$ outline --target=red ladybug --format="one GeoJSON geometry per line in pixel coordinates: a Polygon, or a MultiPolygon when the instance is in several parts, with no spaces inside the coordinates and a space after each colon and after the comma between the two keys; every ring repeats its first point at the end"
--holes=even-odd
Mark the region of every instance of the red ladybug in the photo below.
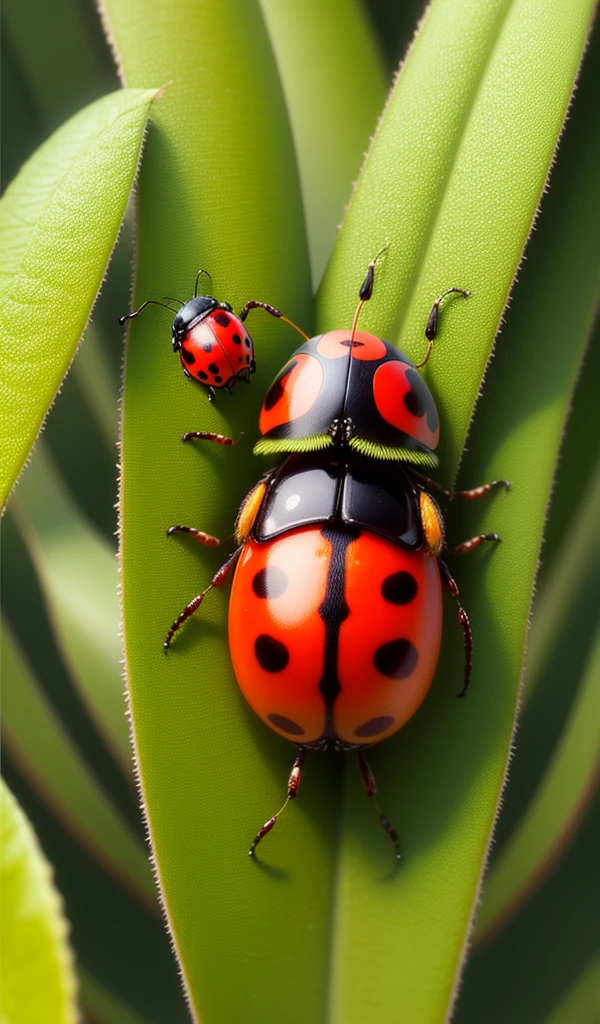
{"type": "MultiPolygon", "coordinates": [[[[445,542],[444,519],[429,489],[438,486],[414,467],[435,464],[439,430],[436,404],[414,365],[385,341],[356,329],[361,306],[372,296],[374,261],[370,263],[351,331],[333,331],[307,341],[284,367],[267,394],[260,416],[262,438],[255,450],[288,452],[283,464],[267,472],[243,503],[236,524],[236,550],[207,587],[186,608],[170,628],[164,648],[212,587],[220,585],[235,568],[229,611],[229,645],[236,678],[248,702],[269,727],[297,744],[300,750],[290,774],[286,804],[298,794],[305,749],[356,750],[367,794],[375,799],[376,784],[363,750],[395,733],[414,715],[431,685],[437,664],[442,632],[442,585],[458,600],[458,587],[441,555],[445,542]]],[[[465,673],[460,698],[466,694],[471,672],[472,640],[469,618],[459,603],[459,621],[464,633],[465,673]]],[[[429,346],[423,364],[428,360],[436,333],[440,298],[434,304],[426,329],[429,346]]],[[[454,549],[458,555],[498,538],[496,533],[472,538],[454,549]]],[[[218,544],[217,540],[189,527],[173,526],[168,532],[185,531],[203,543],[218,544]]],[[[250,848],[251,855],[276,822],[281,810],[259,830],[250,848]]],[[[505,480],[457,493],[468,499],[477,499],[505,480]]],[[[376,804],[381,822],[401,857],[396,831],[376,804]]],[[[199,435],[225,444],[233,441],[212,435],[199,435]]]]}
{"type": "MultiPolygon", "coordinates": [[[[194,297],[185,303],[180,303],[180,309],[176,311],[163,300],[147,300],[135,311],[120,317],[120,324],[139,315],[150,303],[163,306],[175,314],[172,326],[172,344],[174,352],[179,352],[183,370],[186,376],[203,384],[208,388],[208,398],[212,401],[216,390],[225,390],[229,392],[237,381],[249,383],[256,366],[253,341],[244,324],[250,309],[262,308],[272,315],[287,321],[280,311],[268,304],[252,300],[244,306],[239,316],[235,315],[230,304],[209,296],[197,296],[198,285],[201,275],[211,276],[206,270],[200,270],[196,277],[194,297]]],[[[173,302],[181,302],[176,299],[168,299],[173,302]]]]}

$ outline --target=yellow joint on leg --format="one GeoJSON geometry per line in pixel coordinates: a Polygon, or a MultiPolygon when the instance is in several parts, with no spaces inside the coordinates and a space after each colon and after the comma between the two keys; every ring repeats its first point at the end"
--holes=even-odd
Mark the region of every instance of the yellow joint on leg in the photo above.
{"type": "Polygon", "coordinates": [[[238,545],[246,541],[251,532],[265,494],[266,484],[262,481],[249,494],[241,508],[236,522],[235,531],[235,537],[238,545]]]}
{"type": "Polygon", "coordinates": [[[421,517],[426,543],[429,549],[435,556],[439,556],[444,546],[445,534],[444,521],[440,510],[437,504],[431,496],[424,491],[421,491],[419,496],[421,517]]]}

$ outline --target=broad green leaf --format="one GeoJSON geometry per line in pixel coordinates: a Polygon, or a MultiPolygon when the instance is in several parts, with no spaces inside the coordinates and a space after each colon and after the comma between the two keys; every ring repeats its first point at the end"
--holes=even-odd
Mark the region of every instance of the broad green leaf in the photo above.
{"type": "Polygon", "coordinates": [[[3,710],[3,734],[7,748],[25,776],[66,825],[78,841],[128,888],[151,905],[154,898],[154,887],[145,852],[112,806],[80,756],[48,703],[8,628],[4,625],[2,642],[3,710]]]}
{"type": "Polygon", "coordinates": [[[100,1024],[149,1024],[148,1020],[125,1004],[122,1000],[102,984],[88,971],[80,967],[78,973],[81,990],[81,1001],[83,1009],[90,1015],[95,1023],[100,1024]]]}
{"type": "MultiPolygon", "coordinates": [[[[448,601],[444,649],[434,685],[424,707],[398,736],[372,752],[382,807],[399,830],[406,856],[398,874],[384,883],[385,840],[373,868],[374,846],[366,841],[370,810],[361,806],[354,765],[349,764],[333,931],[334,937],[332,1020],[387,1019],[401,1006],[407,1019],[445,1020],[452,1002],[509,754],[535,570],[556,457],[576,375],[592,319],[599,278],[596,222],[590,215],[599,169],[594,149],[567,148],[569,175],[561,175],[561,151],[553,186],[542,213],[475,419],[461,478],[462,488],[499,477],[511,479],[513,492],[454,512],[448,519],[451,544],[480,532],[498,531],[503,544],[452,564],[474,630],[474,667],[470,697],[458,703],[452,700],[460,685],[463,658],[455,607],[448,601]]],[[[430,365],[432,389],[441,408],[442,434],[454,417],[456,435],[440,472],[452,479],[495,330],[495,319],[468,321],[479,290],[500,312],[525,239],[523,212],[505,201],[513,186],[519,192],[529,174],[542,186],[550,153],[542,149],[522,167],[519,146],[553,121],[544,103],[556,88],[557,62],[546,62],[549,47],[566,54],[548,5],[513,3],[493,45],[476,48],[488,61],[455,152],[433,230],[425,222],[419,281],[429,280],[429,299],[422,298],[420,334],[432,299],[443,288],[445,259],[433,255],[443,212],[463,207],[447,284],[468,284],[474,297],[448,308],[430,365]],[[514,165],[493,127],[497,117],[510,138],[514,165]],[[511,236],[515,247],[501,272],[494,262],[511,236]],[[493,131],[481,131],[479,155],[472,148],[478,118],[493,131]],[[472,178],[473,166],[490,168],[476,185],[472,178]],[[466,278],[456,269],[455,254],[464,261],[466,278]],[[471,250],[472,229],[480,233],[480,243],[471,250]],[[511,105],[507,92],[512,83],[518,94],[511,105]],[[523,81],[535,70],[535,89],[523,81]],[[528,65],[513,78],[506,69],[528,65]],[[461,158],[466,146],[471,152],[466,166],[461,158]]],[[[417,58],[431,57],[431,73],[442,39],[434,32],[438,49],[425,50],[437,11],[449,12],[448,4],[433,5],[401,76],[417,79],[417,58]]],[[[351,259],[365,241],[357,229],[344,256],[335,256],[330,273],[361,279],[351,259]]],[[[368,317],[377,331],[386,331],[386,290],[377,286],[368,317]],[[383,322],[379,322],[379,296],[383,297],[383,322]]],[[[457,17],[452,43],[456,70],[471,58],[456,59],[457,35],[471,37],[472,28],[457,17]]],[[[372,181],[373,217],[364,226],[376,251],[378,189],[372,181]]],[[[339,241],[343,252],[345,232],[354,230],[353,207],[363,204],[361,180],[339,241]]],[[[414,330],[400,340],[414,355],[422,344],[414,330]]],[[[381,268],[380,285],[392,264],[392,239],[381,268]]],[[[419,95],[404,107],[405,118],[419,115],[419,95]]],[[[374,144],[383,146],[393,99],[374,144]]],[[[592,121],[587,117],[582,141],[589,144],[592,121]]],[[[333,326],[330,308],[319,326],[333,326]]],[[[445,39],[454,28],[448,19],[445,39]]],[[[412,234],[400,248],[416,241],[412,234]]]]}
{"type": "Polygon", "coordinates": [[[355,0],[305,0],[301,3],[283,4],[277,0],[259,0],[273,45],[288,107],[299,166],[310,249],[313,281],[318,285],[335,239],[337,225],[341,222],[351,183],[355,178],[385,98],[386,78],[371,25],[361,4],[355,0]]]}
{"type": "Polygon", "coordinates": [[[570,97],[594,4],[565,5],[558,0],[468,0],[433,0],[391,94],[355,190],[318,297],[317,322],[320,331],[350,324],[368,260],[387,243],[389,248],[380,265],[374,298],[361,316],[361,328],[373,328],[419,361],[425,354],[424,330],[433,300],[451,285],[472,290],[468,302],[456,297],[447,301],[436,352],[423,374],[436,396],[444,427],[439,450],[443,477],[449,481],[454,476],[490,352],[547,176],[570,97]]]}
{"type": "Polygon", "coordinates": [[[600,745],[600,632],[599,630],[579,689],[577,698],[549,767],[523,819],[517,826],[495,863],[486,883],[483,904],[478,916],[477,936],[482,942],[488,936],[541,881],[563,849],[597,784],[597,762],[600,745]]]}
{"type": "Polygon", "coordinates": [[[585,493],[580,500],[576,516],[557,554],[551,573],[547,578],[535,601],[533,622],[528,647],[524,695],[527,702],[539,682],[552,651],[562,621],[590,570],[597,572],[600,565],[600,537],[597,526],[600,521],[600,462],[590,479],[585,493]]]}
{"type": "MultiPolygon", "coordinates": [[[[306,822],[308,837],[297,846],[290,831],[280,874],[262,871],[247,858],[248,842],[280,798],[293,750],[263,727],[246,707],[233,678],[225,639],[226,595],[216,595],[201,623],[194,623],[167,659],[161,649],[166,630],[183,606],[210,578],[224,556],[164,537],[168,525],[195,522],[227,538],[239,503],[265,465],[250,456],[250,442],[263,392],[298,339],[292,330],[257,311],[247,322],[255,340],[259,367],[250,387],[208,403],[205,392],[185,379],[171,350],[168,315],[152,307],[132,327],[127,351],[122,432],[121,549],[126,661],[138,763],[159,878],[193,1011],[203,1020],[278,1020],[293,991],[290,1022],[319,1019],[326,978],[329,908],[323,896],[331,887],[333,829],[326,785],[316,776],[305,785],[320,805],[306,822]],[[247,439],[234,449],[188,448],[179,442],[183,431],[199,428],[235,434],[247,430],[247,439]]],[[[142,86],[157,74],[173,82],[156,112],[140,176],[136,302],[170,293],[183,300],[191,294],[196,270],[204,265],[213,275],[214,294],[239,308],[249,298],[272,302],[309,332],[313,308],[300,190],[282,92],[260,12],[254,0],[200,1],[192,6],[179,0],[109,0],[104,7],[128,86],[142,86]]]]}
{"type": "Polygon", "coordinates": [[[110,87],[110,75],[98,49],[91,30],[92,24],[83,6],[75,0],[56,0],[50,5],[40,4],[32,0],[7,0],[3,5],[3,26],[10,39],[27,80],[29,89],[40,118],[48,129],[52,130],[60,120],[110,87]],[[78,88],[74,96],[73,89],[75,83],[78,88]],[[32,21],[36,26],[32,32],[32,21]]]}
{"type": "Polygon", "coordinates": [[[7,783],[35,828],[46,855],[53,867],[56,885],[63,897],[66,915],[71,925],[80,983],[82,968],[109,989],[111,993],[140,1014],[151,1024],[189,1024],[189,1013],[185,1005],[176,966],[162,918],[124,890],[123,886],[65,830],[61,822],[26,783],[5,747],[3,755],[3,766],[7,783]]]}
{"type": "MultiPolygon", "coordinates": [[[[468,962],[454,1018],[457,1024],[506,1024],[546,1023],[554,1008],[577,981],[582,970],[598,956],[597,852],[600,839],[600,800],[596,798],[565,857],[521,911],[496,938],[479,950],[473,951],[468,962]]],[[[576,1016],[571,1024],[581,1024],[576,1016]]]]}
{"type": "Polygon", "coordinates": [[[0,779],[0,814],[1,830],[0,891],[2,907],[2,985],[0,995],[0,1018],[4,1024],[73,1024],[79,1019],[76,1005],[77,985],[74,969],[74,958],[69,942],[69,927],[63,912],[62,899],[54,886],[52,870],[41,849],[32,827],[4,782],[0,779]]]}
{"type": "Polygon", "coordinates": [[[44,445],[41,441],[24,476],[12,509],[39,577],[56,637],[73,680],[86,706],[103,737],[127,774],[131,769],[131,752],[122,678],[117,588],[118,579],[115,553],[90,523],[83,518],[69,498],[44,445]]]}
{"type": "MultiPolygon", "coordinates": [[[[251,431],[262,388],[296,341],[281,331],[278,359],[269,325],[253,321],[262,373],[246,397],[209,409],[202,395],[181,378],[169,352],[168,321],[154,309],[132,329],[127,360],[123,433],[122,551],[127,662],[140,771],[160,878],[194,1011],[206,1020],[280,1020],[283,1005],[290,1020],[387,1019],[401,1004],[405,1015],[440,1020],[446,1015],[506,760],[537,548],[560,432],[581,349],[582,329],[551,370],[559,398],[546,423],[530,422],[526,450],[535,456],[535,510],[530,514],[532,465],[522,459],[521,408],[506,414],[506,368],[490,416],[512,436],[503,472],[515,471],[515,495],[492,502],[508,541],[496,561],[503,581],[523,560],[520,525],[528,521],[525,567],[516,572],[519,588],[511,613],[510,690],[498,688],[503,714],[497,724],[482,705],[482,678],[500,675],[497,626],[476,615],[479,697],[454,705],[461,660],[453,655],[438,677],[442,681],[421,715],[386,749],[373,754],[382,770],[382,801],[399,822],[407,863],[390,879],[391,851],[355,781],[340,840],[333,805],[339,768],[326,758],[311,758],[301,798],[265,847],[263,865],[249,863],[244,853],[257,826],[280,806],[292,749],[268,734],[246,709],[234,685],[225,651],[225,595],[217,594],[165,660],[159,648],[168,625],[220,564],[216,557],[163,538],[169,523],[186,522],[226,537],[239,499],[260,471],[240,446],[232,451],[182,451],[177,438],[187,428],[251,431]],[[231,960],[236,963],[236,985],[229,985],[231,960]]],[[[262,86],[275,87],[253,5],[199,6],[191,22],[187,5],[114,0],[106,6],[128,83],[143,86],[153,71],[175,80],[158,114],[140,181],[139,265],[135,300],[171,293],[185,299],[197,265],[209,265],[217,294],[237,303],[251,294],[274,301],[292,318],[308,314],[304,255],[282,210],[295,196],[287,155],[277,158],[270,146],[288,144],[262,86]],[[231,154],[237,130],[250,143],[241,176],[231,154]],[[218,56],[199,42],[213,31],[222,40],[218,56]],[[221,147],[216,151],[205,142],[217,125],[219,119],[221,147]],[[221,89],[222,63],[231,68],[230,91],[221,89]],[[202,139],[193,116],[200,102],[205,115],[202,139]],[[267,116],[272,134],[262,135],[267,116]]],[[[483,29],[475,5],[458,18],[455,5],[437,3],[403,73],[423,59],[427,96],[455,69],[477,64],[475,83],[495,72],[486,94],[488,124],[508,106],[511,142],[522,142],[534,121],[538,146],[520,161],[504,161],[503,199],[529,181],[529,206],[504,229],[505,249],[487,268],[495,277],[502,262],[495,319],[477,314],[487,332],[472,354],[461,349],[454,358],[467,383],[461,410],[463,439],[495,328],[547,172],[583,46],[590,8],[565,11],[569,32],[552,4],[554,22],[538,31],[540,3],[530,5],[533,24],[522,39],[518,16],[500,17],[509,6],[523,17],[522,4],[486,6],[483,29]],[[433,38],[425,33],[439,12],[445,17],[433,38]],[[530,63],[544,85],[530,90],[530,63]],[[491,101],[502,85],[500,108],[491,101]]],[[[374,219],[354,267],[345,267],[348,300],[340,322],[347,324],[375,233],[389,231],[374,219]]],[[[487,137],[489,163],[480,164],[470,223],[489,214],[485,201],[494,148],[505,142],[505,127],[487,137]]],[[[454,130],[472,111],[473,91],[457,88],[452,95],[454,130]]],[[[445,395],[455,389],[455,374],[435,384],[446,423],[445,395]]],[[[435,358],[456,325],[456,304],[447,313],[435,358]]],[[[469,607],[487,609],[486,574],[469,607]]],[[[434,295],[450,282],[443,278],[428,295],[418,332],[434,295]]],[[[421,214],[431,208],[427,196],[407,195],[407,204],[419,200],[421,214]]],[[[422,163],[412,168],[416,185],[431,172],[422,163]]],[[[447,103],[434,122],[444,136],[448,114],[447,103]]],[[[428,217],[409,236],[418,245],[428,217]]],[[[397,213],[388,193],[386,219],[397,213]]],[[[486,302],[492,285],[480,282],[486,302]]],[[[589,306],[587,275],[581,290],[589,306]]]]}
{"type": "Polygon", "coordinates": [[[600,1018],[600,956],[598,956],[582,973],[565,997],[546,1019],[543,1024],[596,1024],[600,1018]]]}
{"type": "Polygon", "coordinates": [[[0,352],[0,404],[2,408],[2,438],[0,444],[0,501],[3,505],[20,472],[68,368],[91,311],[115,242],[138,164],[145,125],[155,90],[119,91],[91,104],[60,128],[23,167],[0,201],[0,325],[3,343],[0,352]]]}
{"type": "Polygon", "coordinates": [[[85,334],[85,343],[78,351],[73,370],[78,379],[80,386],[91,409],[101,432],[109,448],[115,453],[118,430],[118,392],[112,377],[102,344],[103,340],[95,324],[89,322],[85,334]]]}

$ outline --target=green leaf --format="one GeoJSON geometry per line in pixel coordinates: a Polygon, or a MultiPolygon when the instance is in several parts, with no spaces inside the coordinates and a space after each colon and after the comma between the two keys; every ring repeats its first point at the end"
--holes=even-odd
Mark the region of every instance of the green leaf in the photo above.
{"type": "Polygon", "coordinates": [[[597,527],[600,517],[600,462],[591,476],[586,490],[581,499],[573,522],[557,555],[550,574],[536,598],[534,609],[534,617],[528,647],[524,695],[526,702],[530,699],[543,674],[554,647],[555,638],[559,633],[561,624],[590,571],[597,572],[600,562],[600,537],[597,527]]]}
{"type": "Polygon", "coordinates": [[[131,772],[131,750],[123,689],[117,589],[118,581],[116,556],[109,545],[80,514],[69,498],[44,444],[40,442],[22,481],[12,509],[39,577],[56,637],[73,680],[98,729],[127,774],[131,772]]]}
{"type": "Polygon", "coordinates": [[[69,927],[63,913],[62,900],[53,883],[52,869],[44,856],[31,825],[4,782],[0,779],[0,810],[2,855],[0,874],[0,888],[2,907],[2,991],[0,997],[0,1016],[4,1024],[67,1024],[74,1024],[79,1018],[76,1004],[77,984],[74,972],[74,958],[69,943],[69,927]]]}
{"type": "Polygon", "coordinates": [[[133,90],[114,93],[90,105],[61,127],[26,163],[0,200],[0,323],[3,344],[0,354],[0,402],[3,414],[2,437],[0,444],[0,505],[4,503],[21,470],[70,363],[89,316],[114,245],[137,168],[148,110],[157,91],[133,90]]]}
{"type": "MultiPolygon", "coordinates": [[[[348,767],[334,925],[333,1018],[347,1021],[390,1018],[400,1005],[407,1019],[444,1020],[452,1003],[509,755],[536,563],[558,447],[594,309],[599,277],[596,220],[590,214],[600,165],[576,138],[565,175],[560,173],[562,152],[550,192],[478,407],[461,477],[462,488],[500,477],[512,480],[513,492],[453,512],[448,521],[451,543],[492,529],[502,536],[502,546],[463,559],[454,569],[474,633],[474,671],[469,698],[456,704],[451,698],[460,688],[463,655],[451,602],[442,656],[434,685],[423,708],[398,736],[372,752],[382,807],[400,832],[406,858],[396,878],[382,883],[383,861],[373,870],[373,848],[363,838],[369,826],[368,809],[361,807],[354,765],[348,767]],[[364,986],[365,964],[369,973],[369,987],[364,986]]],[[[550,32],[550,19],[538,33],[534,16],[545,20],[549,5],[514,3],[495,45],[482,49],[490,59],[454,159],[439,211],[462,210],[463,228],[456,227],[456,254],[447,253],[450,274],[444,283],[445,260],[434,254],[440,229],[439,215],[431,235],[426,221],[420,281],[429,280],[429,297],[422,299],[420,328],[424,328],[431,299],[446,285],[465,284],[473,289],[473,298],[449,308],[430,365],[432,387],[441,407],[442,433],[453,417],[456,435],[441,471],[453,477],[495,328],[495,320],[483,309],[470,321],[475,298],[480,293],[500,311],[526,235],[521,210],[504,201],[512,189],[513,172],[521,177],[513,186],[519,193],[527,176],[542,184],[547,167],[542,148],[524,169],[518,158],[533,133],[540,143],[540,125],[550,126],[553,114],[542,101],[556,87],[557,62],[545,62],[549,47],[562,48],[563,39],[550,32]],[[498,117],[516,158],[513,166],[495,132],[481,134],[477,158],[469,141],[480,119],[490,128],[498,117]],[[527,88],[521,74],[514,80],[506,69],[522,64],[518,54],[535,74],[535,88],[527,88]],[[476,166],[492,169],[474,184],[472,162],[461,159],[467,143],[476,166]],[[513,237],[514,250],[504,249],[505,267],[493,267],[500,247],[513,237]],[[518,94],[513,105],[507,98],[511,81],[518,94]],[[464,261],[468,276],[456,269],[458,257],[464,261]],[[474,233],[481,232],[481,243],[470,249],[474,233]],[[500,187],[497,177],[499,167],[506,177],[500,187]],[[497,147],[498,167],[490,167],[497,147]]],[[[417,56],[425,60],[425,41],[436,11],[449,11],[449,5],[433,5],[404,71],[417,79],[417,56]]],[[[377,283],[369,315],[377,331],[386,329],[378,320],[380,295],[385,308],[386,292],[377,283]]],[[[360,281],[360,269],[352,270],[350,246],[362,242],[359,236],[348,245],[346,273],[360,281]]],[[[419,110],[419,96],[405,95],[407,118],[419,110]]],[[[378,224],[374,216],[365,222],[375,251],[378,224]]],[[[393,239],[378,279],[381,284],[392,261],[393,239]]],[[[471,27],[456,18],[456,34],[470,38],[471,27]]],[[[392,101],[374,146],[382,144],[392,101]]],[[[342,275],[342,256],[335,256],[331,272],[342,275]]],[[[401,339],[401,348],[411,350],[414,331],[401,339]]],[[[354,226],[351,209],[339,243],[354,226]]],[[[592,122],[587,118],[583,135],[587,143],[592,122]]],[[[361,181],[353,203],[362,206],[361,181]]],[[[332,327],[333,312],[318,324],[332,327]]],[[[373,203],[380,196],[372,183],[373,203]]]]}
{"type": "Polygon", "coordinates": [[[119,881],[147,903],[153,904],[155,892],[145,852],[110,803],[75,748],[41,691],[13,637],[5,624],[2,639],[3,712],[3,733],[7,748],[23,773],[74,835],[119,881]]]}
{"type": "Polygon", "coordinates": [[[497,859],[486,883],[483,904],[478,916],[477,936],[482,942],[541,881],[564,848],[597,785],[597,757],[600,744],[600,629],[580,684],[577,698],[545,776],[526,812],[497,859]]]}
{"type": "MultiPolygon", "coordinates": [[[[472,954],[468,963],[455,1016],[456,1024],[505,1024],[509,1020],[515,1024],[545,1023],[556,1005],[578,979],[583,968],[598,955],[597,851],[600,840],[600,801],[596,799],[586,815],[582,826],[562,861],[522,910],[494,940],[472,954]]],[[[580,1024],[579,1018],[574,1017],[571,1024],[580,1024]]]]}
{"type": "Polygon", "coordinates": [[[360,325],[394,341],[417,361],[425,356],[424,329],[433,300],[451,285],[472,290],[470,301],[448,301],[435,353],[424,374],[436,397],[444,426],[439,453],[445,479],[454,477],[495,336],[547,176],[570,97],[593,8],[590,2],[566,6],[559,1],[499,0],[485,4],[439,0],[430,6],[387,104],[353,196],[318,297],[317,322],[320,331],[350,324],[368,260],[386,243],[390,246],[380,265],[373,301],[365,308],[360,325]]]}
{"type": "MultiPolygon", "coordinates": [[[[407,857],[397,876],[390,873],[391,850],[356,782],[344,798],[340,836],[335,811],[340,765],[313,756],[299,801],[278,827],[259,865],[244,856],[256,828],[281,805],[292,749],[267,732],[246,708],[232,678],[225,642],[226,595],[216,592],[165,660],[160,647],[167,628],[186,602],[204,587],[220,563],[216,555],[163,536],[170,523],[185,523],[228,536],[238,501],[261,471],[242,444],[233,450],[184,449],[177,439],[187,429],[251,432],[264,387],[295,343],[294,337],[257,319],[252,323],[261,367],[250,393],[209,408],[203,395],[183,379],[170,353],[167,317],[154,309],[132,327],[127,357],[123,429],[122,556],[127,664],[140,772],[161,884],[192,1006],[205,1021],[279,1021],[283,1005],[289,1021],[389,1019],[401,1008],[406,1018],[441,1020],[447,1015],[508,752],[536,556],[560,433],[582,345],[583,330],[578,320],[562,357],[549,367],[557,401],[541,424],[535,413],[547,397],[531,387],[544,338],[526,351],[527,394],[506,405],[523,336],[490,369],[490,419],[478,434],[478,470],[497,470],[492,454],[499,422],[501,475],[515,474],[515,493],[492,502],[507,541],[475,585],[478,555],[464,590],[477,635],[474,696],[458,705],[451,699],[460,685],[460,656],[454,646],[446,653],[434,694],[403,734],[376,753],[383,804],[399,825],[407,857]],[[496,680],[495,696],[484,701],[487,678],[496,680]]],[[[417,80],[403,98],[418,156],[394,190],[385,175],[412,146],[412,135],[399,130],[381,170],[376,206],[356,233],[353,266],[337,254],[323,291],[329,325],[349,324],[366,264],[398,219],[397,189],[408,217],[381,267],[370,317],[379,330],[379,308],[396,323],[396,288],[408,302],[414,260],[423,269],[417,330],[421,336],[432,300],[461,269],[449,250],[429,264],[430,215],[449,174],[457,195],[445,209],[462,214],[471,243],[477,227],[487,243],[487,263],[463,241],[463,226],[450,219],[459,256],[477,276],[471,284],[479,297],[459,306],[467,326],[462,345],[448,344],[457,334],[459,303],[448,304],[431,376],[447,428],[447,475],[453,475],[499,317],[543,186],[575,75],[592,5],[565,9],[538,3],[520,3],[482,6],[435,2],[401,79],[417,80]],[[406,244],[406,278],[386,283],[385,272],[406,244]],[[341,295],[337,313],[327,298],[335,274],[341,295]],[[427,124],[421,122],[424,97],[432,99],[427,124]],[[452,430],[447,403],[458,400],[452,430]],[[461,207],[461,182],[471,191],[461,207]],[[441,154],[428,152],[441,138],[441,154]]],[[[106,7],[128,83],[143,86],[151,72],[174,80],[151,135],[140,182],[139,260],[135,301],[168,293],[185,298],[198,265],[212,270],[216,294],[237,304],[251,296],[272,301],[309,330],[310,305],[296,181],[273,66],[253,4],[230,1],[227,5],[197,4],[111,0],[106,7]],[[246,144],[241,168],[236,145],[242,136],[246,144]],[[208,38],[220,39],[218,53],[202,43],[208,38]],[[223,89],[222,67],[232,75],[223,89]]],[[[589,302],[589,278],[584,274],[576,303],[589,302]]],[[[349,213],[360,202],[362,180],[349,213]]]]}
{"type": "Polygon", "coordinates": [[[80,967],[78,971],[81,989],[81,1001],[83,1008],[97,1024],[148,1024],[147,1019],[126,1005],[122,1000],[103,985],[88,971],[80,967]]]}
{"type": "Polygon", "coordinates": [[[545,1020],[545,1024],[596,1024],[600,1017],[600,955],[586,968],[560,1003],[545,1020]]]}
{"type": "Polygon", "coordinates": [[[372,28],[361,4],[354,0],[305,0],[300,4],[283,4],[276,0],[259,0],[275,52],[289,112],[299,166],[311,258],[313,281],[318,284],[330,254],[349,194],[350,184],[355,177],[385,98],[386,78],[372,28]]]}

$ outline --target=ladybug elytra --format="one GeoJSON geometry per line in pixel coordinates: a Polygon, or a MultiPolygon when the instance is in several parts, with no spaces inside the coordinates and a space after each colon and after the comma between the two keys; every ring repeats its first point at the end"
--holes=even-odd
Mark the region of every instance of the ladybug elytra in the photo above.
{"type": "MultiPolygon", "coordinates": [[[[453,497],[420,470],[437,465],[438,415],[433,398],[417,370],[428,361],[437,330],[440,301],[450,292],[470,294],[454,287],[435,301],[425,330],[428,346],[424,361],[416,365],[386,341],[357,329],[360,309],[372,296],[375,263],[372,259],[359,294],[359,301],[351,330],[336,330],[307,340],[288,361],[268,391],[260,413],[261,436],[254,452],[285,454],[284,462],[265,473],[241,505],[235,528],[236,549],[205,590],[194,598],[170,627],[165,643],[166,650],[182,624],[198,609],[208,591],[234,573],[229,609],[229,645],[235,676],[248,703],[270,728],[298,745],[299,751],[291,771],[285,804],[256,834],[249,852],[270,832],[288,801],[297,795],[306,750],[356,751],[365,789],[376,805],[381,824],[401,857],[397,833],[377,804],[375,779],[364,755],[365,749],[395,733],[412,717],[426,696],[436,669],[442,633],[442,593],[444,585],[456,599],[465,652],[465,674],[459,697],[466,695],[471,673],[472,637],[469,619],[458,599],[458,586],[441,556],[446,542],[443,516],[431,490],[453,497]]],[[[454,548],[458,555],[500,538],[492,533],[478,535],[454,548]]],[[[473,500],[508,482],[496,481],[457,495],[473,500]]],[[[219,541],[190,527],[173,526],[168,532],[189,532],[202,543],[216,545],[219,541]]],[[[185,435],[232,445],[233,439],[204,433],[185,435]]]]}

